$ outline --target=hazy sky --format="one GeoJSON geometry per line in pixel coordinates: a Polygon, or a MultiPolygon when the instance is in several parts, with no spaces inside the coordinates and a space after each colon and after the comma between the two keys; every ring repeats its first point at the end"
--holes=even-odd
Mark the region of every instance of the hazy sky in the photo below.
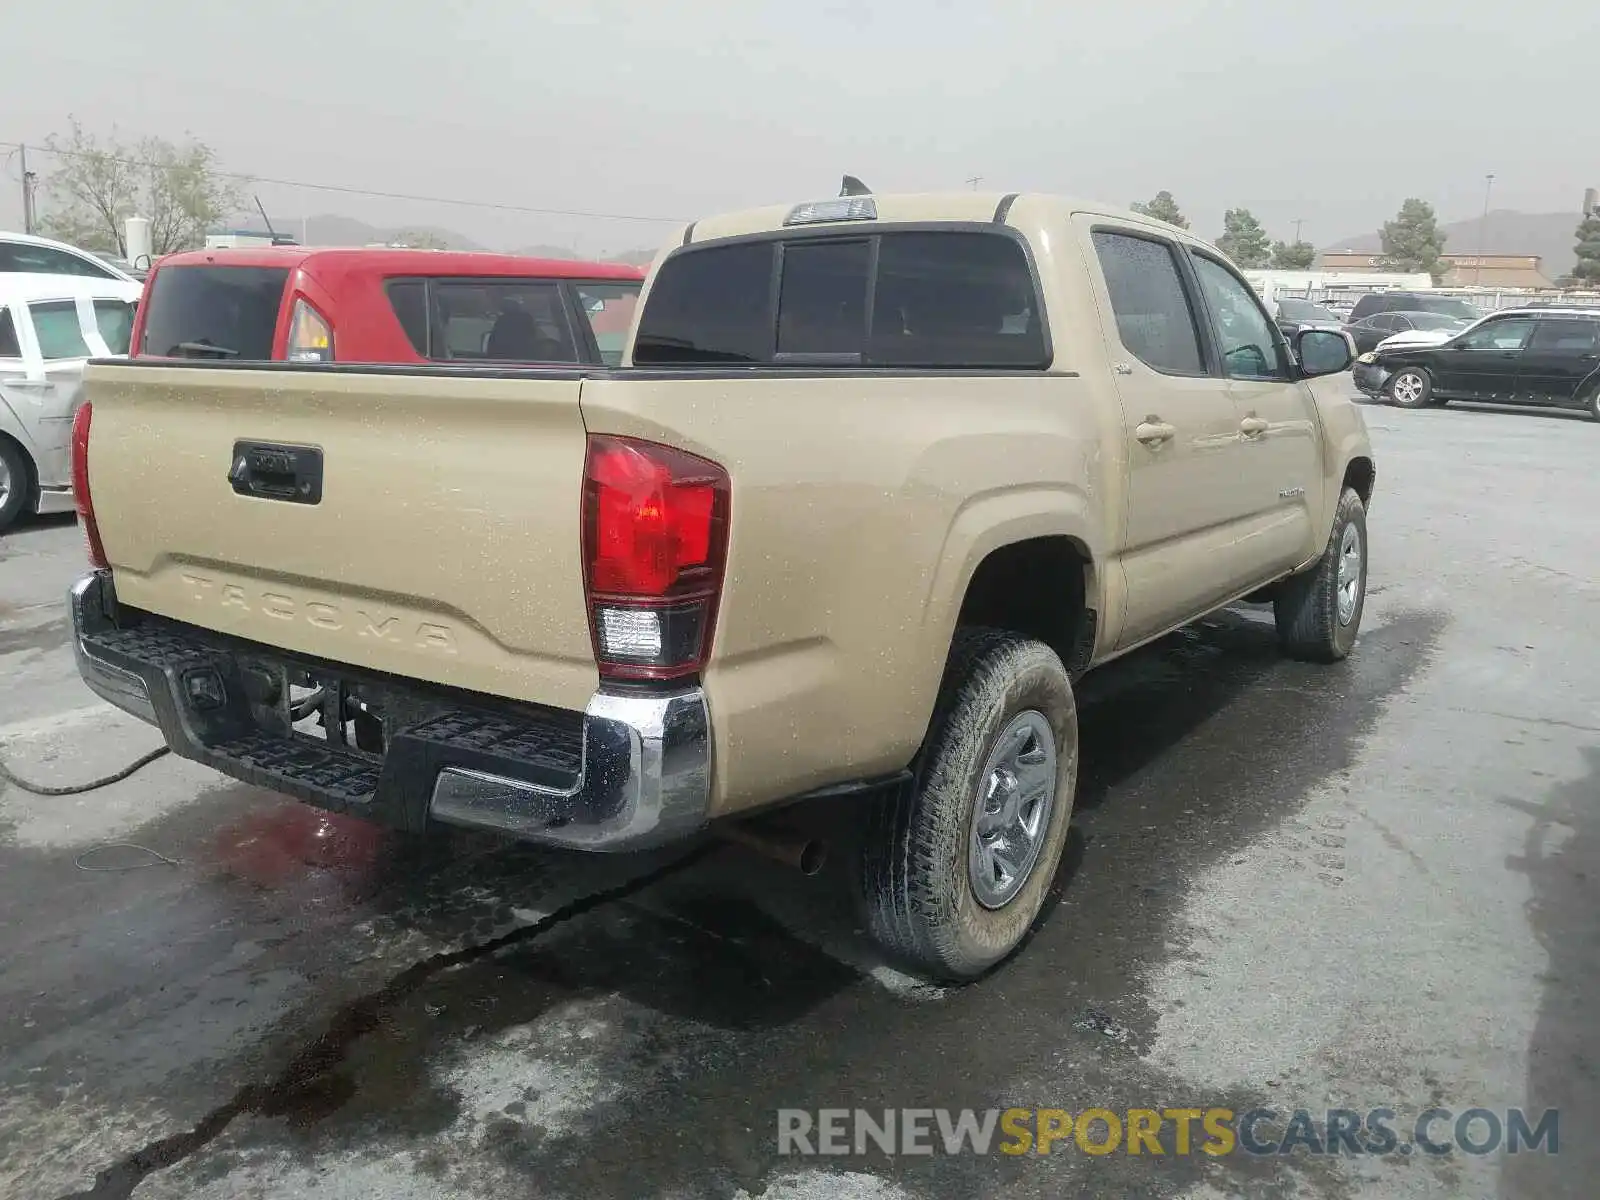
{"type": "MultiPolygon", "coordinates": [[[[1290,237],[1296,217],[1316,244],[1376,228],[1410,194],[1432,201],[1445,222],[1480,213],[1486,172],[1495,173],[1494,208],[1576,212],[1585,185],[1600,185],[1600,4],[1595,0],[1203,0],[950,3],[946,0],[638,0],[274,1],[257,5],[179,0],[84,0],[9,5],[0,80],[0,142],[40,141],[74,114],[93,130],[197,136],[213,144],[229,168],[268,177],[513,205],[689,219],[719,210],[833,194],[845,170],[881,190],[958,188],[978,174],[985,190],[1048,190],[1124,203],[1170,188],[1200,234],[1215,238],[1225,206],[1251,207],[1275,236],[1290,237]]],[[[667,226],[336,195],[262,183],[256,188],[277,221],[291,228],[302,213],[338,212],[380,224],[440,224],[496,246],[555,241],[595,254],[658,243],[667,226]]],[[[1,146],[0,228],[21,224],[17,165],[1,146]]]]}

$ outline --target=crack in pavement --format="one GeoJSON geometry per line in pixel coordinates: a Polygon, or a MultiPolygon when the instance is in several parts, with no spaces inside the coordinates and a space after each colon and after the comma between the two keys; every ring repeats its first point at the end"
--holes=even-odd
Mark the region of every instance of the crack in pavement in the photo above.
{"type": "Polygon", "coordinates": [[[480,960],[508,947],[534,939],[554,927],[615,901],[623,900],[684,869],[711,851],[716,843],[705,843],[671,862],[614,887],[597,891],[560,907],[539,920],[488,941],[426,958],[405,969],[379,988],[342,1005],[325,1031],[296,1055],[274,1079],[264,1084],[245,1084],[230,1099],[210,1111],[190,1129],[149,1143],[97,1173],[90,1189],[64,1194],[59,1200],[128,1200],[142,1181],[151,1174],[182,1162],[214,1140],[238,1117],[248,1114],[266,1117],[282,1115],[292,1110],[296,1100],[316,1090],[318,1083],[346,1058],[353,1044],[377,1027],[387,1010],[442,972],[480,960]]]}

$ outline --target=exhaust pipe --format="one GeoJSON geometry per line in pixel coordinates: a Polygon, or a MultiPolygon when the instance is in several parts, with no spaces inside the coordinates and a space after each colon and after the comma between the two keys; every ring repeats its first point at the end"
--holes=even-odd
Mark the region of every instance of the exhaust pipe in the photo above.
{"type": "Polygon", "coordinates": [[[715,834],[722,839],[797,869],[806,876],[814,876],[821,871],[826,861],[827,854],[825,842],[781,825],[762,822],[729,822],[716,827],[715,834]]]}

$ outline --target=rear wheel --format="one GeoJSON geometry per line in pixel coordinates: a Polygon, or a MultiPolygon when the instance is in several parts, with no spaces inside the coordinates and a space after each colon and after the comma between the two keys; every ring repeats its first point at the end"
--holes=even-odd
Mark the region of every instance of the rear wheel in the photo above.
{"type": "Polygon", "coordinates": [[[1397,372],[1389,383],[1389,396],[1398,407],[1413,409],[1427,406],[1430,401],[1433,387],[1431,377],[1426,370],[1418,367],[1406,367],[1397,372]]]}
{"type": "Polygon", "coordinates": [[[26,458],[16,445],[4,437],[0,437],[0,531],[5,530],[22,514],[28,504],[31,488],[31,476],[26,458]]]}
{"type": "Polygon", "coordinates": [[[870,931],[887,952],[930,977],[951,982],[971,979],[1003,960],[1023,941],[1041,909],[1060,860],[1068,830],[1077,773],[1077,716],[1069,678],[1057,655],[1044,644],[996,629],[959,629],[929,734],[911,781],[875,803],[862,850],[861,883],[870,931]]]}
{"type": "Polygon", "coordinates": [[[1593,419],[1600,420],[1600,382],[1596,382],[1590,388],[1585,399],[1584,408],[1593,419]]]}

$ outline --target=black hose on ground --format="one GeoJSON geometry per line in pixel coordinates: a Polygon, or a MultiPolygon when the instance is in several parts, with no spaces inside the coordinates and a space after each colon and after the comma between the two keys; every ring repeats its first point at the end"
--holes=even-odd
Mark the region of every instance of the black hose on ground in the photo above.
{"type": "Polygon", "coordinates": [[[121,770],[82,784],[63,786],[47,786],[33,783],[18,777],[9,770],[4,761],[0,758],[0,780],[35,795],[49,797],[68,796],[82,794],[120,782],[169,753],[170,747],[162,746],[140,757],[121,770]]]}

